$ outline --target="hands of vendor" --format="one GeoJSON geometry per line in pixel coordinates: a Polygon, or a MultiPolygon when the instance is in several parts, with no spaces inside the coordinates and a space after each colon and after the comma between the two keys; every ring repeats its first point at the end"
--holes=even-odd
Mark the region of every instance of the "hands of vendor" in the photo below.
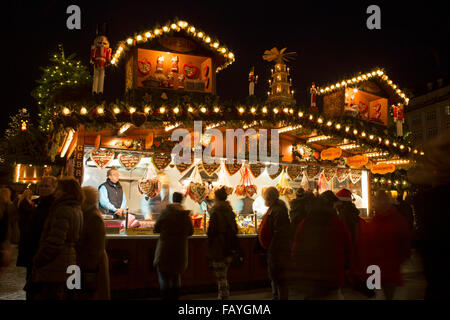
{"type": "Polygon", "coordinates": [[[123,209],[118,209],[115,211],[115,215],[116,214],[120,216],[124,215],[123,214],[123,209]]]}

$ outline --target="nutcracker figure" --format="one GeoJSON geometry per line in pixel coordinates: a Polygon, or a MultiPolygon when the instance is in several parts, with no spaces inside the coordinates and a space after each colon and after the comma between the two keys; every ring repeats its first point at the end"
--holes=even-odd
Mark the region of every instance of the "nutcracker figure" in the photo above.
{"type": "Polygon", "coordinates": [[[164,56],[160,56],[157,58],[156,71],[157,72],[161,73],[163,72],[164,56]]]}
{"type": "Polygon", "coordinates": [[[254,67],[252,67],[249,74],[249,96],[255,95],[254,94],[255,84],[256,84],[258,80],[258,76],[254,74],[254,67]]]}
{"type": "Polygon", "coordinates": [[[393,114],[394,122],[396,123],[397,135],[398,136],[403,136],[403,132],[404,114],[404,108],[402,104],[400,104],[396,106],[393,106],[393,114]]]}
{"type": "Polygon", "coordinates": [[[174,88],[174,76],[173,72],[170,72],[168,76],[168,87],[172,89],[174,88]]]}
{"type": "Polygon", "coordinates": [[[180,72],[179,71],[178,66],[179,59],[178,56],[175,56],[171,58],[171,62],[172,64],[171,68],[171,72],[176,73],[180,72]]]}
{"type": "Polygon", "coordinates": [[[111,60],[111,50],[109,47],[109,42],[105,36],[97,36],[94,41],[94,45],[91,48],[91,62],[94,66],[93,93],[103,93],[104,79],[105,72],[105,68],[111,60]]]}
{"type": "Polygon", "coordinates": [[[310,90],[311,98],[310,110],[313,111],[318,111],[318,108],[316,104],[316,98],[317,92],[318,92],[314,82],[312,82],[312,86],[310,90]]]}

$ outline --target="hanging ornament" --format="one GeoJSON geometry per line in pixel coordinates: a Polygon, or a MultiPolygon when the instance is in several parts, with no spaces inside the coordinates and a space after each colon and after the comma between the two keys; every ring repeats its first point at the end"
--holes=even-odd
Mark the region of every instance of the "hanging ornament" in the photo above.
{"type": "Polygon", "coordinates": [[[138,182],[138,189],[141,194],[145,195],[145,199],[148,200],[149,198],[153,198],[157,196],[159,194],[161,190],[161,184],[157,177],[157,174],[155,168],[152,164],[149,164],[141,179],[138,182]]]}
{"type": "Polygon", "coordinates": [[[184,89],[185,86],[184,85],[185,78],[184,74],[180,74],[178,77],[178,89],[184,89]]]}
{"type": "Polygon", "coordinates": [[[361,179],[362,173],[362,171],[360,170],[351,170],[349,175],[350,177],[350,181],[353,183],[351,184],[355,184],[361,179]]]}
{"type": "Polygon", "coordinates": [[[178,66],[179,59],[178,56],[175,56],[171,58],[171,72],[176,73],[180,72],[179,71],[178,66]]]}
{"type": "Polygon", "coordinates": [[[330,183],[332,179],[336,176],[336,168],[324,168],[323,173],[325,180],[329,183],[330,183]]]}
{"type": "Polygon", "coordinates": [[[170,154],[154,153],[152,156],[152,162],[155,167],[158,171],[161,171],[165,169],[170,163],[172,159],[170,154]]]}
{"type": "Polygon", "coordinates": [[[150,73],[151,69],[151,62],[149,61],[145,58],[144,58],[140,60],[139,59],[137,65],[138,69],[141,74],[146,75],[150,73]]]}
{"type": "Polygon", "coordinates": [[[249,164],[249,168],[251,172],[255,178],[260,177],[258,176],[262,174],[261,173],[265,170],[265,165],[261,163],[256,163],[252,164],[249,164]]]}
{"type": "Polygon", "coordinates": [[[393,115],[394,121],[396,124],[397,136],[403,136],[403,132],[404,114],[404,108],[403,104],[398,104],[397,106],[393,106],[393,115]]]}
{"type": "Polygon", "coordinates": [[[214,162],[210,164],[207,164],[202,162],[202,164],[201,164],[204,171],[210,176],[212,176],[219,168],[221,166],[220,163],[216,163],[214,162]]]}
{"type": "Polygon", "coordinates": [[[186,185],[187,183],[187,187],[185,195],[189,196],[193,201],[200,203],[208,196],[208,188],[203,182],[200,175],[197,164],[195,164],[194,168],[191,173],[189,177],[185,182],[186,185]]]}
{"type": "Polygon", "coordinates": [[[372,110],[372,115],[370,119],[370,121],[372,121],[382,123],[381,116],[381,107],[382,107],[380,103],[379,103],[372,106],[371,105],[373,112],[372,110]]]}
{"type": "Polygon", "coordinates": [[[358,117],[363,118],[361,119],[367,120],[368,118],[368,108],[367,104],[362,101],[359,101],[358,110],[358,117]]]}
{"type": "Polygon", "coordinates": [[[288,182],[286,171],[287,170],[283,169],[279,183],[276,186],[279,191],[279,194],[283,196],[285,196],[288,201],[292,200],[292,199],[294,195],[293,189],[290,186],[288,182]]]}
{"type": "Polygon", "coordinates": [[[317,175],[319,174],[320,170],[320,168],[318,167],[312,167],[308,166],[305,171],[306,171],[306,175],[309,181],[314,180],[317,175]]]}
{"type": "Polygon", "coordinates": [[[312,86],[310,90],[311,99],[310,104],[310,111],[318,111],[318,108],[316,104],[316,98],[318,91],[316,87],[314,82],[312,82],[312,86]]]}
{"type": "Polygon", "coordinates": [[[174,75],[171,71],[168,76],[168,87],[171,89],[175,88],[174,87],[174,75]]]}
{"type": "Polygon", "coordinates": [[[225,165],[222,161],[220,168],[218,172],[218,177],[217,181],[213,182],[212,185],[214,186],[213,190],[217,190],[223,187],[229,196],[230,195],[231,195],[233,191],[233,187],[231,187],[231,183],[229,179],[229,176],[225,167],[225,165]]]}
{"type": "Polygon", "coordinates": [[[318,182],[318,190],[320,194],[328,190],[329,190],[329,186],[325,176],[324,172],[322,172],[319,177],[318,182]]]}
{"type": "Polygon", "coordinates": [[[346,168],[337,168],[336,175],[337,178],[339,183],[341,183],[345,181],[348,178],[350,170],[346,168]]]}
{"type": "MultiPolygon", "coordinates": [[[[273,173],[269,175],[272,180],[278,177],[282,171],[282,168],[279,164],[276,169],[276,171],[272,169],[273,171],[273,173]]],[[[268,166],[267,169],[269,173],[271,166],[268,166]]]]}
{"type": "Polygon", "coordinates": [[[239,171],[242,166],[242,163],[236,163],[235,159],[234,161],[233,159],[233,163],[229,163],[227,162],[226,161],[225,166],[227,170],[230,175],[231,176],[235,174],[235,173],[239,171]]]}
{"type": "Polygon", "coordinates": [[[301,166],[297,165],[289,165],[287,168],[287,173],[291,179],[292,180],[296,180],[300,175],[303,171],[303,169],[301,166]]]}
{"type": "Polygon", "coordinates": [[[303,175],[300,185],[305,191],[308,190],[310,190],[309,182],[307,178],[307,176],[308,175],[304,174],[303,175]]]}
{"type": "Polygon", "coordinates": [[[235,193],[239,196],[246,196],[252,197],[257,192],[257,188],[254,182],[247,165],[244,165],[242,169],[241,170],[241,179],[239,183],[236,187],[235,189],[235,193]]]}
{"type": "Polygon", "coordinates": [[[114,151],[103,149],[93,149],[90,154],[90,156],[91,160],[95,163],[98,168],[103,169],[109,165],[114,158],[115,154],[114,151]]]}
{"type": "Polygon", "coordinates": [[[128,170],[133,170],[140,161],[141,157],[141,155],[137,154],[120,154],[118,158],[120,163],[124,167],[128,170]]]}

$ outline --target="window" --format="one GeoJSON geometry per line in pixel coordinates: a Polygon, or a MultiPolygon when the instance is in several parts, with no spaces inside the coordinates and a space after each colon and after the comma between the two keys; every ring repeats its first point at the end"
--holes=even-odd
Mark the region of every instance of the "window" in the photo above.
{"type": "Polygon", "coordinates": [[[450,115],[450,105],[448,105],[444,107],[445,116],[446,115],[450,115]]]}
{"type": "Polygon", "coordinates": [[[420,114],[416,114],[412,119],[412,125],[416,125],[416,126],[421,124],[421,118],[420,114]]]}
{"type": "Polygon", "coordinates": [[[430,127],[432,128],[428,128],[427,131],[427,136],[430,137],[436,136],[438,132],[437,127],[430,127]]]}
{"type": "Polygon", "coordinates": [[[434,110],[432,111],[428,111],[426,114],[426,118],[427,122],[429,120],[435,120],[436,118],[436,111],[434,110]]]}
{"type": "Polygon", "coordinates": [[[416,130],[412,132],[414,133],[413,134],[416,141],[424,139],[423,138],[422,130],[416,130]]]}

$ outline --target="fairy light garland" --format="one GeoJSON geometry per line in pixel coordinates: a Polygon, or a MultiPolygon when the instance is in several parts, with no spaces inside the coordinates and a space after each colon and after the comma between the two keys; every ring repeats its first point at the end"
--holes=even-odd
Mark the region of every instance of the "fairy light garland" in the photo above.
{"type": "Polygon", "coordinates": [[[235,61],[235,55],[229,49],[214,38],[202,31],[197,30],[195,26],[191,25],[187,22],[182,20],[170,22],[160,28],[157,28],[140,33],[123,41],[119,42],[116,50],[112,56],[111,63],[113,65],[117,65],[120,59],[128,49],[140,43],[159,38],[170,32],[178,32],[183,31],[188,35],[201,40],[204,44],[224,57],[225,61],[222,65],[217,67],[216,72],[224,69],[235,61]]]}

